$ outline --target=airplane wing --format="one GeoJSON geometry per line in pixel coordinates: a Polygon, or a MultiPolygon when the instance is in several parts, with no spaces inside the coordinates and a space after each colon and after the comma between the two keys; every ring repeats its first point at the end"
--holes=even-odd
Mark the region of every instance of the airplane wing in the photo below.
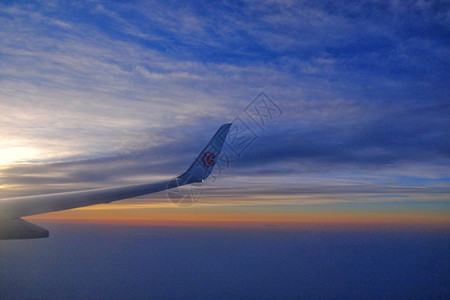
{"type": "Polygon", "coordinates": [[[219,129],[207,145],[201,152],[186,172],[179,176],[170,180],[159,182],[89,190],[20,197],[0,199],[0,239],[23,239],[49,237],[49,233],[46,229],[20,219],[22,217],[51,212],[93,205],[131,198],[153,193],[196,182],[201,182],[209,176],[213,169],[215,164],[215,159],[218,158],[231,124],[224,124],[219,129]]]}

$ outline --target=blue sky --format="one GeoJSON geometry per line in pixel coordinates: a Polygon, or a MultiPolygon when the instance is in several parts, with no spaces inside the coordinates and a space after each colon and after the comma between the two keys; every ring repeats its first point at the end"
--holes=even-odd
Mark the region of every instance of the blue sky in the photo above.
{"type": "Polygon", "coordinates": [[[281,204],[298,205],[303,203],[380,202],[428,203],[432,211],[437,204],[448,215],[450,138],[449,65],[450,5],[443,1],[351,1],[332,3],[325,1],[186,1],[181,4],[174,1],[79,1],[72,3],[61,1],[3,1],[0,5],[0,124],[2,164],[0,179],[2,197],[104,186],[167,177],[182,172],[220,125],[238,118],[247,122],[245,109],[262,91],[281,109],[281,115],[274,116],[263,130],[253,127],[257,139],[220,175],[220,179],[208,185],[202,203],[225,197],[237,203],[281,204]]]}

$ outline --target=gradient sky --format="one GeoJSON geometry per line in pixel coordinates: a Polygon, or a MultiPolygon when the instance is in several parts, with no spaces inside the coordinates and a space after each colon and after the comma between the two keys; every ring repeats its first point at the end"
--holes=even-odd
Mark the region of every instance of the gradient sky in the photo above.
{"type": "Polygon", "coordinates": [[[235,135],[224,150],[229,163],[222,161],[222,170],[215,169],[215,177],[205,184],[202,197],[194,207],[185,209],[174,208],[164,193],[96,207],[44,215],[37,218],[124,223],[198,221],[293,223],[304,222],[376,222],[450,224],[450,44],[450,4],[443,1],[221,1],[75,1],[2,1],[0,7],[0,197],[6,197],[110,186],[163,179],[183,172],[221,124],[233,121],[236,126],[248,126],[250,135],[243,138],[237,147],[235,135]],[[272,110],[261,108],[259,100],[266,95],[272,110]],[[264,122],[254,114],[258,106],[264,122]]]}
{"type": "Polygon", "coordinates": [[[43,1],[0,1],[0,6],[0,198],[130,184],[170,178],[184,172],[221,124],[233,121],[232,133],[212,175],[204,185],[201,198],[192,208],[176,208],[163,192],[139,198],[26,218],[50,231],[49,239],[0,241],[0,299],[430,299],[450,299],[450,56],[450,1],[324,1],[263,0],[259,1],[43,1]]]}

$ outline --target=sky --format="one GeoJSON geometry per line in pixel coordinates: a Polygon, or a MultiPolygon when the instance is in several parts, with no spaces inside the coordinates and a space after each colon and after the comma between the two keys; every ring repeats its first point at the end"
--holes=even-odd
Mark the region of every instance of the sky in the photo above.
{"type": "Polygon", "coordinates": [[[0,10],[0,198],[125,185],[167,179],[184,172],[222,123],[234,122],[227,141],[211,177],[201,187],[201,197],[189,208],[176,207],[165,192],[103,205],[34,216],[26,219],[51,230],[47,240],[0,242],[0,296],[11,298],[53,297],[58,298],[96,296],[100,298],[182,297],[209,298],[251,297],[256,298],[407,298],[448,298],[449,290],[450,167],[450,4],[446,1],[292,1],[286,0],[236,1],[2,1],[0,10]]]}
{"type": "MultiPolygon", "coordinates": [[[[341,4],[322,1],[221,1],[217,2],[101,1],[3,1],[0,7],[0,108],[2,112],[0,119],[0,196],[8,197],[111,186],[168,178],[183,172],[221,124],[234,121],[234,134],[228,141],[221,167],[202,189],[202,198],[187,213],[174,210],[165,193],[95,208],[100,215],[123,209],[136,218],[134,207],[167,209],[176,221],[181,213],[202,218],[202,209],[232,215],[233,222],[254,219],[280,220],[283,211],[289,221],[332,220],[366,220],[369,214],[371,221],[449,223],[450,210],[449,133],[449,4],[441,1],[347,1],[341,4]]],[[[80,218],[80,211],[40,216],[47,218],[80,218]]]]}

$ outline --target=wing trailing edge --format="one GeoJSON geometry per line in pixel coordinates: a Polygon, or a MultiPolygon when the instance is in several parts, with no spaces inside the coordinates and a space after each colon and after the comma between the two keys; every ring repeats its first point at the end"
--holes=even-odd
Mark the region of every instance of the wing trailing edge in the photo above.
{"type": "Polygon", "coordinates": [[[0,220],[0,240],[17,239],[28,239],[45,238],[49,236],[49,231],[46,229],[36,225],[28,222],[21,219],[16,219],[12,220],[0,220]]]}

